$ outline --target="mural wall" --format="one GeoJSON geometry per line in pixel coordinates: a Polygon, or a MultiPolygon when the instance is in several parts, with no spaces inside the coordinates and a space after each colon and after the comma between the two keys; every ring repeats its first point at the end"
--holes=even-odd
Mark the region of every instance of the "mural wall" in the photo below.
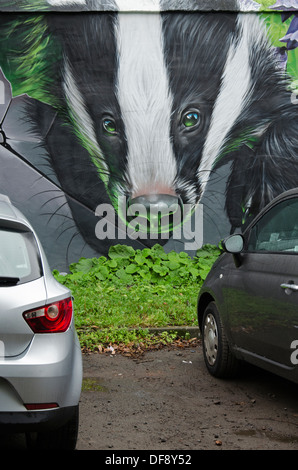
{"type": "Polygon", "coordinates": [[[229,233],[243,230],[252,217],[277,194],[298,185],[298,0],[261,0],[226,0],[215,2],[194,0],[185,2],[146,0],[141,1],[123,0],[104,2],[97,0],[38,0],[11,2],[1,0],[0,5],[0,121],[0,192],[8,195],[14,204],[24,212],[40,236],[52,268],[67,270],[68,264],[81,258],[106,254],[111,244],[124,243],[139,248],[159,243],[167,250],[188,251],[191,255],[204,243],[217,243],[229,233]]]}

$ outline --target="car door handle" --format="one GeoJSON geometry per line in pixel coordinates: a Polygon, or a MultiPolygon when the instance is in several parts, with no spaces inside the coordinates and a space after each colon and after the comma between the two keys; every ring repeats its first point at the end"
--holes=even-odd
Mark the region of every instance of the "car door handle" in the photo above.
{"type": "Polygon", "coordinates": [[[294,291],[298,291],[298,285],[295,284],[283,283],[279,286],[285,289],[290,289],[294,291]]]}

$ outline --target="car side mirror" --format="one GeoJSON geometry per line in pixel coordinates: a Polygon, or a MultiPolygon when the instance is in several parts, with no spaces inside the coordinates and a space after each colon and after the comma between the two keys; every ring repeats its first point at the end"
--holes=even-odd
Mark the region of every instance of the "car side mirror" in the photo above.
{"type": "Polygon", "coordinates": [[[226,252],[234,254],[239,253],[243,250],[244,244],[244,240],[242,235],[240,234],[233,234],[222,241],[222,245],[224,249],[226,252]]]}
{"type": "Polygon", "coordinates": [[[242,252],[244,245],[244,239],[242,235],[240,234],[233,234],[222,241],[222,246],[224,250],[225,251],[229,253],[233,254],[233,256],[236,267],[239,267],[241,264],[241,257],[240,253],[242,252]]]}

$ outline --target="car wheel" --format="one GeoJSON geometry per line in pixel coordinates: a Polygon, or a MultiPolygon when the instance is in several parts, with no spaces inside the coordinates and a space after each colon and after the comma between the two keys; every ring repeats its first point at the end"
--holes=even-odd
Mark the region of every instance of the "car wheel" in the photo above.
{"type": "Polygon", "coordinates": [[[75,450],[77,439],[79,423],[79,407],[76,407],[76,410],[71,419],[60,428],[42,432],[38,432],[35,434],[26,434],[27,446],[32,449],[39,450],[75,450]]]}
{"type": "Polygon", "coordinates": [[[222,322],[217,308],[215,302],[211,302],[204,311],[203,320],[203,327],[202,331],[203,335],[203,350],[205,363],[207,368],[211,375],[220,378],[234,377],[238,370],[239,365],[239,361],[232,353],[228,344],[222,322]]]}

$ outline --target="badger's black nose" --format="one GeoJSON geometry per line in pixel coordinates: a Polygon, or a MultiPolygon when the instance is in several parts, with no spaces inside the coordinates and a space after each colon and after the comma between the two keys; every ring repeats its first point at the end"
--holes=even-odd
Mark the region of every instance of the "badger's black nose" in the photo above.
{"type": "Polygon", "coordinates": [[[139,231],[147,234],[151,239],[168,238],[175,226],[181,223],[183,215],[183,207],[181,199],[179,197],[165,194],[152,194],[148,195],[143,195],[128,200],[127,205],[127,218],[129,222],[137,219],[139,231]]]}

